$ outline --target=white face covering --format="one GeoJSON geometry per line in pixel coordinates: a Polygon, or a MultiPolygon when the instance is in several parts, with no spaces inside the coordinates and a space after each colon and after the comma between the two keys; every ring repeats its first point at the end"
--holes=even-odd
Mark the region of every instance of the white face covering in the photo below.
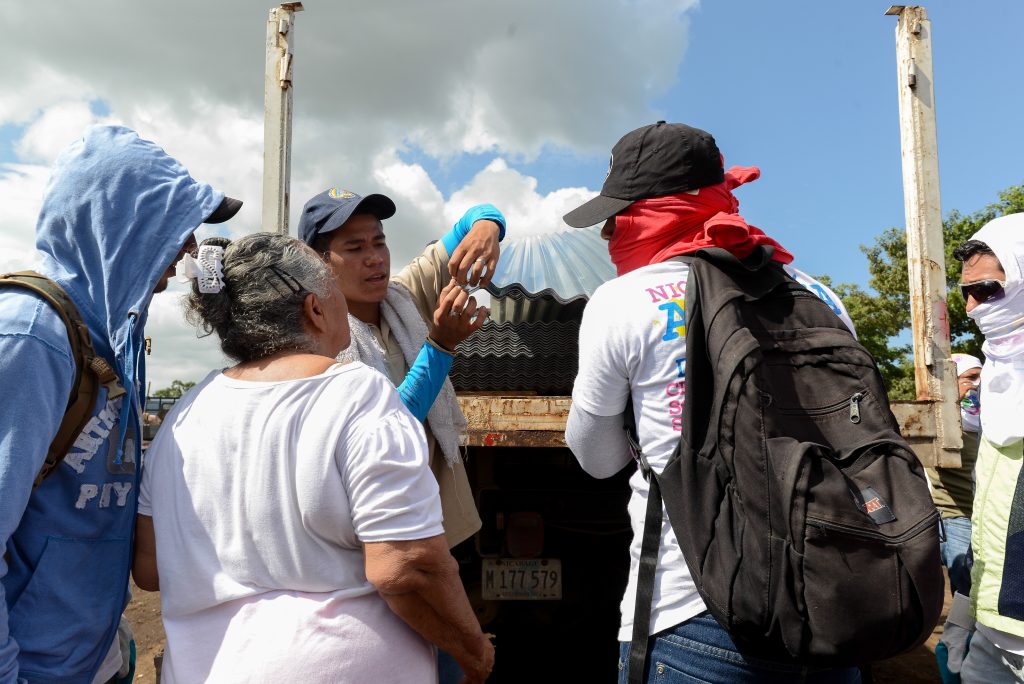
{"type": "Polygon", "coordinates": [[[1006,284],[1002,297],[977,305],[969,314],[986,338],[982,348],[986,358],[982,373],[981,402],[985,407],[981,422],[984,437],[998,446],[1004,446],[1024,438],[1024,212],[1000,217],[989,222],[971,238],[985,243],[993,250],[1006,275],[1006,284]]]}
{"type": "Polygon", "coordinates": [[[980,401],[980,390],[977,388],[971,388],[960,402],[961,409],[962,425],[964,431],[979,433],[981,430],[980,401]]]}
{"type": "MultiPolygon", "coordinates": [[[[980,401],[980,389],[976,386],[970,389],[960,401],[962,424],[963,430],[976,433],[981,432],[980,401]]],[[[976,356],[960,353],[955,353],[950,356],[956,365],[958,378],[971,369],[982,369],[982,362],[976,356]]]]}

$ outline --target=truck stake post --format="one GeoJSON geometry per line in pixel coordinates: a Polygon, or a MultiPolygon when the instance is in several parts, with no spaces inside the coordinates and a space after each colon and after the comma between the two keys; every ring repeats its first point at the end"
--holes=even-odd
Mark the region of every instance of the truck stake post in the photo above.
{"type": "Polygon", "coordinates": [[[935,91],[931,47],[931,25],[923,6],[892,6],[885,14],[898,16],[896,32],[898,89],[909,279],[917,402],[894,404],[894,411],[924,465],[959,467],[962,442],[955,363],[950,358],[950,336],[946,297],[946,277],[939,183],[935,110],[935,91]]]}
{"type": "Polygon", "coordinates": [[[267,25],[264,114],[264,158],[262,216],[262,230],[286,235],[290,231],[288,226],[292,124],[292,71],[294,36],[294,13],[304,10],[301,2],[289,2],[270,10],[267,25]]]}

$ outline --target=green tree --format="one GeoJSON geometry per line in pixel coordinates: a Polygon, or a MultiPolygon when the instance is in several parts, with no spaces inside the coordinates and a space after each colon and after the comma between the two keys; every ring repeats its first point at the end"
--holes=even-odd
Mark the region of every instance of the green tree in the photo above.
{"type": "MultiPolygon", "coordinates": [[[[870,246],[862,245],[861,250],[868,259],[870,292],[854,284],[840,283],[832,287],[843,300],[856,326],[859,340],[877,361],[887,384],[891,399],[902,400],[915,398],[912,345],[899,343],[898,338],[911,327],[911,314],[905,230],[893,227],[886,230],[870,246]]],[[[972,214],[964,215],[953,209],[943,222],[946,269],[948,318],[953,349],[980,357],[983,338],[965,312],[965,303],[957,286],[961,272],[961,264],[951,255],[954,249],[968,239],[988,221],[1004,214],[1024,212],[1024,184],[1008,188],[998,194],[999,200],[972,214]]]]}
{"type": "Polygon", "coordinates": [[[171,384],[170,387],[160,389],[153,393],[153,396],[160,397],[180,397],[186,392],[195,386],[196,382],[188,382],[175,379],[171,384]]]}

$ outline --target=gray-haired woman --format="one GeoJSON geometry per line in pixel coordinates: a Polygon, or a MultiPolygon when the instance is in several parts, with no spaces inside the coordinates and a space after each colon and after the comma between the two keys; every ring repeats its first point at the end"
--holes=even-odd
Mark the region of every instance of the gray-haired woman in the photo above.
{"type": "Polygon", "coordinates": [[[485,680],[493,664],[494,648],[479,628],[444,539],[437,485],[428,467],[423,431],[384,377],[360,363],[338,364],[334,359],[349,343],[346,303],[324,262],[300,241],[272,234],[256,234],[234,241],[208,239],[180,268],[196,280],[186,305],[189,319],[220,338],[223,351],[239,363],[211,374],[174,406],[148,451],[141,489],[133,576],[141,589],[160,590],[167,643],[163,669],[164,681],[436,682],[436,661],[431,642],[456,656],[471,682],[485,680]]]}

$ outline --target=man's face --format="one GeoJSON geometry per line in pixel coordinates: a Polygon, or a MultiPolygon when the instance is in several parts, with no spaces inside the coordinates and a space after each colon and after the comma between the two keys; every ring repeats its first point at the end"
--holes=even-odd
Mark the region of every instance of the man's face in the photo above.
{"type": "Polygon", "coordinates": [[[169,279],[175,275],[175,269],[176,265],[183,257],[187,253],[196,254],[198,246],[194,233],[188,237],[185,243],[157,283],[153,290],[154,294],[162,292],[167,288],[169,279]]]}
{"type": "Polygon", "coordinates": [[[337,284],[354,314],[362,306],[377,305],[386,298],[390,272],[390,255],[381,221],[371,214],[354,214],[339,228],[332,232],[327,247],[327,257],[337,284]]]}
{"type": "Polygon", "coordinates": [[[973,368],[966,371],[958,376],[959,397],[962,401],[969,391],[979,386],[981,375],[981,368],[973,368]]]}
{"type": "MultiPolygon", "coordinates": [[[[993,254],[976,254],[964,261],[961,278],[961,283],[965,284],[985,280],[993,280],[1004,281],[1006,276],[998,259],[993,254]]],[[[966,300],[965,311],[970,312],[981,303],[969,295],[966,300]]]]}

